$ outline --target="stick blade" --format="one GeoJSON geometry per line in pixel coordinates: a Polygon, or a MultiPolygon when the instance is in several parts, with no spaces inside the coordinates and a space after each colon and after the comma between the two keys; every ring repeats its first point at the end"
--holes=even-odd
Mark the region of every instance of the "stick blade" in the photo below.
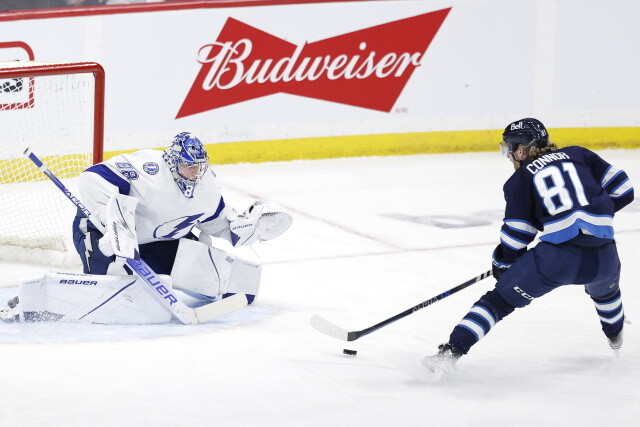
{"type": "Polygon", "coordinates": [[[318,315],[313,315],[310,320],[310,325],[320,332],[324,334],[343,341],[349,341],[349,332],[346,330],[337,326],[318,315]]]}
{"type": "Polygon", "coordinates": [[[247,296],[244,294],[236,294],[218,301],[213,302],[194,309],[195,315],[198,323],[202,323],[230,313],[247,306],[248,302],[247,296]]]}

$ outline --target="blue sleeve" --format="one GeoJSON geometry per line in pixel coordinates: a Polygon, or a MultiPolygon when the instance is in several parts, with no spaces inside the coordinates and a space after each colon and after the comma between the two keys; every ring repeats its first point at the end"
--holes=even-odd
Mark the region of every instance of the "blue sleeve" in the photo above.
{"type": "Polygon", "coordinates": [[[614,204],[614,208],[616,212],[623,208],[634,200],[634,190],[627,174],[622,170],[616,168],[609,164],[596,154],[589,150],[585,149],[585,163],[591,167],[595,177],[599,182],[601,186],[609,195],[614,204]]]}
{"type": "Polygon", "coordinates": [[[503,189],[506,202],[505,215],[503,224],[501,228],[500,239],[503,251],[504,259],[511,262],[515,260],[525,252],[527,247],[534,239],[538,231],[533,215],[533,208],[529,194],[529,182],[526,178],[525,174],[517,172],[506,182],[503,189]]]}
{"type": "Polygon", "coordinates": [[[114,186],[118,187],[119,193],[125,195],[129,195],[130,189],[130,182],[120,176],[111,170],[109,167],[102,163],[99,163],[88,168],[85,172],[91,172],[96,174],[100,176],[105,180],[114,186]]]}

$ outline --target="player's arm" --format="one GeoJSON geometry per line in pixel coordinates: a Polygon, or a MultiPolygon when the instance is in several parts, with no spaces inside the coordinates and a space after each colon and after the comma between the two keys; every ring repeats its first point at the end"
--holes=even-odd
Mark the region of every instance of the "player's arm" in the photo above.
{"type": "Polygon", "coordinates": [[[105,214],[106,206],[113,195],[120,193],[120,187],[113,182],[116,174],[105,165],[100,164],[93,166],[81,174],[78,181],[78,188],[81,201],[92,213],[97,218],[105,225],[105,214]]]}
{"type": "Polygon", "coordinates": [[[533,207],[528,197],[528,192],[526,186],[518,185],[511,180],[506,183],[504,188],[506,204],[504,221],[500,231],[500,242],[494,250],[492,257],[492,263],[493,275],[497,279],[527,250],[527,246],[533,241],[538,231],[534,224],[531,214],[533,207]]]}
{"type": "Polygon", "coordinates": [[[116,169],[109,166],[105,163],[100,163],[89,168],[80,175],[78,183],[80,195],[82,202],[103,225],[109,225],[104,236],[99,242],[99,249],[105,256],[111,256],[116,252],[120,254],[124,253],[118,248],[114,248],[115,241],[125,244],[124,233],[119,233],[119,239],[115,239],[111,232],[124,229],[131,231],[127,246],[137,245],[137,237],[135,233],[134,217],[137,200],[127,196],[130,191],[130,181],[116,169]]]}
{"type": "Polygon", "coordinates": [[[624,170],[618,169],[608,163],[595,153],[589,150],[585,149],[585,161],[591,168],[596,178],[602,187],[609,195],[614,204],[614,208],[616,212],[632,202],[634,199],[634,190],[631,182],[628,176],[624,170]]]}
{"type": "Polygon", "coordinates": [[[201,221],[196,227],[201,231],[199,239],[202,242],[211,245],[211,237],[220,238],[231,242],[230,227],[230,222],[228,218],[230,209],[226,205],[224,199],[220,197],[216,211],[210,216],[201,221]]]}

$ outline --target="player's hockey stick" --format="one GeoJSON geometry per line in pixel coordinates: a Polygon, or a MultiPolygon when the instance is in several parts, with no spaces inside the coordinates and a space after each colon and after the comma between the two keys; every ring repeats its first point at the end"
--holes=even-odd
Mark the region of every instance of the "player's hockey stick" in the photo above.
{"type": "Polygon", "coordinates": [[[318,315],[313,315],[310,320],[311,325],[319,331],[334,338],[346,341],[354,341],[361,337],[369,334],[413,313],[426,307],[463,289],[484,279],[492,275],[491,270],[481,274],[434,297],[420,303],[400,313],[370,327],[357,331],[348,331],[330,322],[318,315]]]}
{"type": "MultiPolygon", "coordinates": [[[[248,305],[248,300],[246,294],[236,294],[224,299],[210,303],[194,309],[188,306],[183,302],[169,289],[164,285],[150,267],[140,257],[136,250],[133,259],[125,258],[127,265],[148,285],[154,290],[154,295],[166,305],[175,317],[185,324],[194,324],[201,323],[232,312],[248,305]]],[[[82,203],[43,163],[28,147],[24,153],[65,195],[96,227],[104,235],[105,228],[100,221],[95,219],[91,213],[82,203]]]]}

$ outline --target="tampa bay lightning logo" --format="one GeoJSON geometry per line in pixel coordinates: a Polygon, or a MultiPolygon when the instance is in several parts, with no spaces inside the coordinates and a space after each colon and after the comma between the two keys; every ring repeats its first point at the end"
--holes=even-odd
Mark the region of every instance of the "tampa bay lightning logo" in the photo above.
{"type": "Polygon", "coordinates": [[[153,234],[155,239],[179,239],[189,233],[193,227],[199,223],[199,219],[204,213],[182,217],[166,222],[156,228],[153,234]]]}
{"type": "Polygon", "coordinates": [[[150,175],[154,175],[158,173],[159,169],[159,165],[155,162],[147,162],[143,164],[143,169],[146,173],[150,175]]]}

